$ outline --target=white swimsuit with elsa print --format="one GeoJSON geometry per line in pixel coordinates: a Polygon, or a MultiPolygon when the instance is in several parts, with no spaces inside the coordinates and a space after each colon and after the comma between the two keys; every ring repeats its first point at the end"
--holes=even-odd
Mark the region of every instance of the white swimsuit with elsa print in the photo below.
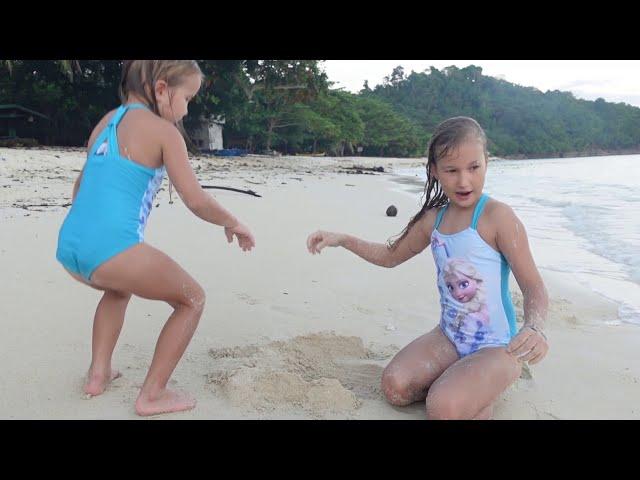
{"type": "Polygon", "coordinates": [[[476,229],[479,218],[489,197],[484,193],[475,207],[470,227],[460,232],[448,235],[440,233],[438,229],[448,205],[441,209],[437,215],[431,239],[431,247],[437,270],[437,283],[440,294],[441,312],[440,326],[444,333],[454,344],[459,355],[463,357],[485,347],[507,345],[516,332],[515,315],[508,284],[510,268],[504,256],[490,246],[481,238],[476,229]]]}

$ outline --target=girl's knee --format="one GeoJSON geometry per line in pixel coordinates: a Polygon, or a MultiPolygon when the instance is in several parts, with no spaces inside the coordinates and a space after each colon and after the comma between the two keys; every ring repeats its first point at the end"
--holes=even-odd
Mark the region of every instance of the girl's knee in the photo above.
{"type": "Polygon", "coordinates": [[[462,413],[461,403],[453,396],[444,395],[437,392],[433,392],[428,395],[425,402],[426,412],[427,418],[431,420],[440,420],[463,419],[464,417],[462,413]]]}
{"type": "Polygon", "coordinates": [[[206,302],[206,294],[204,290],[199,284],[196,284],[196,288],[197,287],[191,300],[193,307],[201,312],[203,310],[206,302]]]}
{"type": "Polygon", "coordinates": [[[132,295],[131,293],[121,291],[113,290],[105,290],[105,291],[104,295],[115,301],[122,302],[128,302],[130,299],[132,295]]]}
{"type": "Polygon", "coordinates": [[[206,295],[204,289],[196,282],[188,284],[184,284],[181,293],[180,304],[183,306],[201,313],[204,309],[206,301],[206,295]]]}
{"type": "Polygon", "coordinates": [[[413,394],[410,381],[404,374],[397,372],[390,372],[386,368],[382,375],[381,384],[382,392],[389,403],[395,406],[406,406],[413,402],[413,394]]]}

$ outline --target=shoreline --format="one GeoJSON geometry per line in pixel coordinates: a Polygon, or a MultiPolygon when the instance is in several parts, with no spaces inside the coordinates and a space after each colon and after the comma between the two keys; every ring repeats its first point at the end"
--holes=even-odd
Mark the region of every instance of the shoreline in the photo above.
{"type": "Polygon", "coordinates": [[[619,156],[640,155],[640,150],[636,149],[630,149],[628,150],[602,151],[601,150],[578,152],[573,151],[561,153],[550,153],[548,157],[534,156],[535,157],[520,155],[509,155],[501,157],[490,157],[499,160],[537,160],[553,158],[556,159],[573,159],[587,157],[614,156],[619,156]]]}
{"type": "MultiPolygon", "coordinates": [[[[203,153],[196,155],[190,154],[190,158],[229,159],[233,160],[246,159],[310,159],[319,160],[334,159],[339,161],[352,162],[356,164],[360,159],[369,165],[372,159],[383,161],[426,164],[427,157],[383,157],[349,156],[340,157],[324,156],[314,156],[310,154],[281,154],[277,155],[257,154],[248,154],[244,156],[217,157],[212,154],[203,153]]],[[[505,155],[503,156],[489,155],[489,161],[526,160],[571,159],[590,157],[640,155],[640,149],[623,149],[608,151],[600,150],[559,152],[530,156],[522,154],[505,155]]],[[[22,146],[0,147],[0,149],[10,150],[35,151],[86,152],[86,147],[72,146],[38,145],[34,147],[22,146]]]]}

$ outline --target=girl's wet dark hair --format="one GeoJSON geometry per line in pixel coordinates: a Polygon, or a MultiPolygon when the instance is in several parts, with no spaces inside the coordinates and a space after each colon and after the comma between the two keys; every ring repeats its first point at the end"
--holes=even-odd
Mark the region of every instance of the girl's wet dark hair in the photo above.
{"type": "Polygon", "coordinates": [[[409,222],[403,231],[398,235],[396,240],[388,242],[390,248],[395,248],[398,244],[408,233],[412,226],[420,220],[428,210],[446,205],[450,201],[444,193],[438,180],[433,176],[432,171],[438,161],[449,154],[461,144],[470,138],[478,138],[482,143],[484,148],[485,160],[488,160],[487,143],[486,134],[476,120],[469,117],[460,116],[445,120],[437,126],[428,145],[426,170],[427,180],[423,196],[425,200],[421,209],[409,222]]]}
{"type": "MultiPolygon", "coordinates": [[[[133,93],[143,99],[155,114],[160,115],[159,109],[154,92],[156,82],[163,79],[170,88],[182,83],[187,76],[197,74],[203,77],[203,73],[195,60],[124,60],[119,88],[119,95],[122,103],[126,102],[129,95],[133,93]]],[[[197,149],[186,133],[181,120],[175,124],[182,135],[191,153],[197,153],[197,149]]]]}

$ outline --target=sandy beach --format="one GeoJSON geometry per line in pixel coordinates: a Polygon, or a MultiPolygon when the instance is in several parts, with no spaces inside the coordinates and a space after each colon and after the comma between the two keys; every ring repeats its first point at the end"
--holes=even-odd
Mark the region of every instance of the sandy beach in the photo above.
{"type": "MultiPolygon", "coordinates": [[[[261,198],[223,190],[207,190],[254,231],[257,247],[249,254],[227,244],[222,228],[205,223],[189,212],[176,194],[170,205],[167,179],[157,197],[146,232],[146,241],[170,255],[198,280],[207,293],[207,305],[192,342],[172,377],[171,386],[194,393],[199,403],[193,411],[155,417],[159,419],[425,419],[423,403],[400,408],[386,404],[379,389],[381,371],[399,349],[438,324],[439,308],[433,261],[429,250],[392,270],[373,266],[342,249],[327,249],[319,256],[310,256],[304,243],[308,234],[317,229],[335,230],[382,242],[400,232],[417,209],[420,195],[408,192],[392,170],[422,165],[420,159],[277,157],[197,158],[191,162],[202,184],[254,190],[261,198]],[[356,165],[385,168],[385,173],[348,175],[346,168],[356,165]],[[384,212],[391,203],[399,209],[397,217],[387,217],[384,212]]],[[[90,358],[92,320],[101,293],[74,281],[55,260],[58,230],[67,212],[73,183],[85,161],[84,149],[0,149],[0,316],[3,333],[0,337],[0,417],[4,419],[137,419],[133,405],[147,370],[158,335],[171,309],[166,304],[132,298],[112,366],[124,373],[99,397],[86,399],[81,389],[90,358]]],[[[505,392],[496,404],[495,419],[640,419],[640,364],[637,360],[640,329],[632,324],[606,324],[617,317],[617,306],[573,281],[571,274],[543,271],[551,303],[548,324],[550,354],[505,392]]],[[[521,322],[523,300],[512,276],[512,292],[521,322]]],[[[531,241],[534,257],[539,246],[531,241]]]]}

